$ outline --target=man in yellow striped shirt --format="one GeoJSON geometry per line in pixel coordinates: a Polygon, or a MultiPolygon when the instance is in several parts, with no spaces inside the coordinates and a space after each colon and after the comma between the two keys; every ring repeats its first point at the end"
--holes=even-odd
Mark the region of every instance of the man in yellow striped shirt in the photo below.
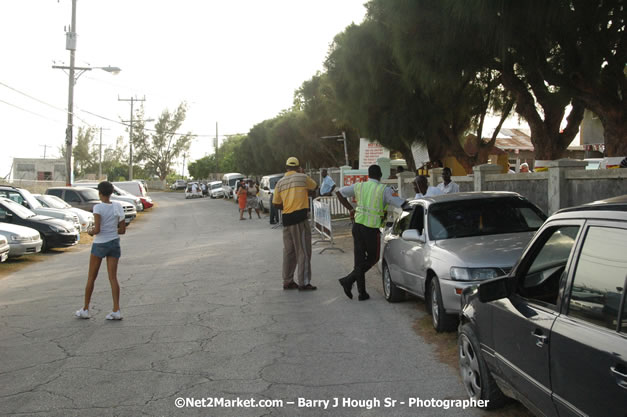
{"type": "Polygon", "coordinates": [[[284,290],[297,289],[304,291],[318,289],[311,284],[311,229],[308,218],[309,208],[309,196],[317,189],[317,183],[307,175],[298,172],[300,164],[296,157],[289,157],[286,162],[286,175],[276,183],[272,202],[278,209],[282,210],[283,238],[284,247],[283,254],[283,266],[282,270],[284,290]],[[297,284],[294,280],[294,274],[298,265],[297,284]]]}

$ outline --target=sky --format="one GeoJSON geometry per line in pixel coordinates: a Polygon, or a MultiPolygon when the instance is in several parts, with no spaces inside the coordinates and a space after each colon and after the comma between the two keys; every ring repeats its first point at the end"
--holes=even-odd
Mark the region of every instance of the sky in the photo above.
{"type": "MultiPolygon", "coordinates": [[[[74,138],[80,126],[102,127],[103,148],[114,145],[117,137],[129,135],[119,120],[130,120],[130,103],[119,99],[144,98],[145,117],[157,119],[166,108],[173,112],[183,100],[188,104],[187,118],[180,131],[196,133],[190,152],[192,161],[212,152],[217,122],[219,136],[247,132],[256,124],[275,116],[292,105],[294,92],[304,82],[323,69],[323,63],[334,37],[352,23],[360,23],[365,15],[364,0],[77,0],[77,33],[76,66],[102,67],[113,66],[123,69],[116,75],[96,69],[82,73],[76,82],[74,93],[74,138]]],[[[70,27],[72,0],[1,0],[0,5],[0,49],[3,63],[0,75],[0,179],[10,172],[13,158],[60,157],[59,148],[64,145],[67,121],[68,75],[51,65],[69,65],[69,52],[65,48],[65,27],[70,27]]],[[[183,166],[179,160],[177,171],[183,166]]]]}

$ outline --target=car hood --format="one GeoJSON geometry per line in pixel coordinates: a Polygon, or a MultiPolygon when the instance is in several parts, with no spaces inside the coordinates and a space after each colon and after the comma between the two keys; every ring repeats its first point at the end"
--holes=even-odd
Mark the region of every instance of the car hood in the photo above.
{"type": "Polygon", "coordinates": [[[37,215],[26,220],[48,226],[51,225],[59,226],[67,229],[70,231],[74,231],[74,224],[70,222],[59,219],[46,216],[37,215]]]}
{"type": "Polygon", "coordinates": [[[0,222],[0,234],[15,234],[23,236],[32,236],[36,235],[39,236],[39,232],[32,228],[24,226],[7,223],[0,222]]]}
{"type": "Polygon", "coordinates": [[[39,215],[51,217],[60,218],[67,216],[72,217],[73,215],[74,214],[70,213],[64,209],[59,209],[51,208],[42,207],[32,210],[37,214],[39,215]]]}
{"type": "Polygon", "coordinates": [[[439,240],[434,243],[434,246],[439,249],[436,256],[445,258],[446,262],[451,266],[470,267],[493,267],[510,268],[516,263],[529,242],[532,238],[535,232],[523,232],[521,233],[501,234],[439,240]]]}

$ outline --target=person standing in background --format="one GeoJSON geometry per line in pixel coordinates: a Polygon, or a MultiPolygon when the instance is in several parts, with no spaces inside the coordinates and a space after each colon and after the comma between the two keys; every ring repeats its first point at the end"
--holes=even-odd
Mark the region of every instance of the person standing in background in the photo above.
{"type": "Polygon", "coordinates": [[[443,182],[439,184],[437,188],[444,194],[459,193],[459,185],[451,180],[451,168],[445,167],[442,172],[442,176],[443,182]]]}
{"type": "Polygon", "coordinates": [[[322,169],[321,173],[322,179],[321,185],[320,188],[320,195],[323,196],[331,196],[333,191],[336,187],[336,185],[332,178],[329,175],[328,177],[328,173],[327,169],[322,169]]]}
{"type": "Polygon", "coordinates": [[[252,179],[248,182],[247,206],[249,217],[249,219],[252,219],[252,210],[254,209],[259,219],[261,218],[260,213],[258,199],[257,195],[259,188],[252,179]]]}
{"type": "Polygon", "coordinates": [[[241,180],[238,185],[237,191],[236,191],[239,210],[240,212],[240,220],[245,220],[244,215],[247,205],[247,195],[248,193],[245,182],[241,180]]]}
{"type": "Polygon", "coordinates": [[[444,194],[438,187],[429,186],[427,178],[423,175],[419,175],[413,183],[414,189],[416,193],[414,199],[418,199],[420,198],[434,196],[444,194]]]}

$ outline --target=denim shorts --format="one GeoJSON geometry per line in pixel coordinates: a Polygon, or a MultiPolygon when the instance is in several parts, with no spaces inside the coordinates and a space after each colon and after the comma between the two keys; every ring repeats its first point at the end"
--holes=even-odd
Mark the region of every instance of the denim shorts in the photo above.
{"type": "Polygon", "coordinates": [[[119,238],[103,243],[92,243],[91,255],[92,254],[100,258],[108,257],[119,258],[121,257],[120,239],[119,238]]]}

